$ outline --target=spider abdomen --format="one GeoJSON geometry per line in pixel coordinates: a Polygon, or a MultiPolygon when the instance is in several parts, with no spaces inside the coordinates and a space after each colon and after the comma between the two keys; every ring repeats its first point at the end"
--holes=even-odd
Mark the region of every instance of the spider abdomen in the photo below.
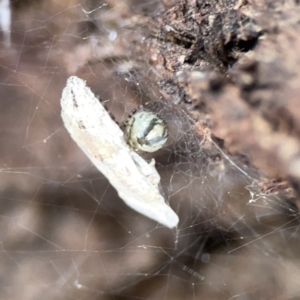
{"type": "Polygon", "coordinates": [[[160,149],[166,143],[168,136],[168,129],[166,123],[158,115],[154,113],[149,111],[142,110],[135,113],[129,120],[126,127],[126,136],[128,144],[135,149],[147,152],[154,152],[160,149]]]}

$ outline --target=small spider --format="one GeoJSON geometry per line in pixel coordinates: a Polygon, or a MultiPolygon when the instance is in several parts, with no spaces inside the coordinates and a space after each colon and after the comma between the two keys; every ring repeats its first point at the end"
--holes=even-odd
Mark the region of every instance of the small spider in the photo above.
{"type": "Polygon", "coordinates": [[[160,118],[156,113],[141,108],[139,111],[134,111],[126,123],[125,133],[127,142],[132,148],[146,152],[154,152],[160,149],[166,143],[168,136],[168,129],[165,121],[160,118]]]}
{"type": "MultiPolygon", "coordinates": [[[[168,136],[168,128],[166,123],[155,113],[151,111],[144,108],[141,104],[138,109],[133,109],[126,122],[122,125],[123,129],[125,126],[125,138],[127,142],[133,149],[138,150],[145,152],[154,152],[158,150],[163,147],[167,140],[168,136]]],[[[103,100],[97,95],[97,97],[115,123],[119,125],[115,118],[113,114],[110,113],[108,108],[103,100]]]]}

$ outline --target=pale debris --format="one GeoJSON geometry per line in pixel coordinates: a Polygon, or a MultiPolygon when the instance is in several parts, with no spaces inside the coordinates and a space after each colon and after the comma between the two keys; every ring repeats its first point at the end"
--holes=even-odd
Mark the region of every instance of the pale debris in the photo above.
{"type": "Polygon", "coordinates": [[[166,204],[162,195],[160,194],[158,185],[160,181],[160,177],[154,166],[154,161],[148,163],[127,145],[123,137],[123,133],[119,127],[112,119],[100,102],[86,85],[85,81],[77,77],[73,76],[67,80],[67,84],[63,91],[61,101],[62,110],[61,114],[65,126],[73,139],[97,168],[109,181],[127,205],[138,212],[170,228],[175,227],[179,221],[177,214],[166,204]]]}
{"type": "Polygon", "coordinates": [[[10,4],[9,0],[0,0],[0,30],[3,31],[4,37],[4,43],[6,47],[9,47],[11,43],[11,13],[10,4]]]}

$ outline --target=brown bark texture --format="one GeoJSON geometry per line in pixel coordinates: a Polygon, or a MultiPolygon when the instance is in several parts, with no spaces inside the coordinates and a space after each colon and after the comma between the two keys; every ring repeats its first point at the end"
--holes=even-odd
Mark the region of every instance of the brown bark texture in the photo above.
{"type": "Polygon", "coordinates": [[[233,155],[246,155],[250,160],[250,164],[260,170],[262,177],[266,176],[269,180],[263,180],[261,184],[263,192],[274,192],[282,190],[290,196],[300,196],[300,105],[299,101],[300,87],[300,60],[299,56],[300,46],[300,7],[298,1],[262,0],[235,1],[231,0],[185,0],[183,1],[165,1],[165,11],[151,20],[150,33],[152,39],[147,40],[153,54],[149,59],[151,64],[157,68],[164,77],[159,83],[161,93],[170,100],[182,103],[197,122],[200,135],[209,134],[212,139],[222,140],[224,151],[233,155]],[[293,193],[289,186],[294,188],[293,193]]]}

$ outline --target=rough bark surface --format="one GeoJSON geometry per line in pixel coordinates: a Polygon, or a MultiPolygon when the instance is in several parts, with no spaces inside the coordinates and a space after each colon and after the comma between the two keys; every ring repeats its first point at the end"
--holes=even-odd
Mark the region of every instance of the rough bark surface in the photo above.
{"type": "Polygon", "coordinates": [[[288,196],[292,195],[291,190],[285,182],[286,179],[292,185],[298,197],[300,193],[300,145],[299,141],[300,131],[300,107],[299,103],[300,83],[300,60],[299,56],[300,42],[300,7],[298,1],[271,1],[265,0],[233,1],[229,0],[217,1],[186,0],[182,1],[165,1],[165,12],[158,17],[154,18],[151,43],[152,51],[157,54],[151,63],[158,67],[164,78],[160,82],[161,92],[175,102],[183,102],[202,128],[199,132],[207,132],[206,128],[210,129],[212,136],[224,140],[224,150],[231,154],[248,155],[251,164],[272,180],[261,184],[264,192],[276,191],[284,189],[288,196]]]}

